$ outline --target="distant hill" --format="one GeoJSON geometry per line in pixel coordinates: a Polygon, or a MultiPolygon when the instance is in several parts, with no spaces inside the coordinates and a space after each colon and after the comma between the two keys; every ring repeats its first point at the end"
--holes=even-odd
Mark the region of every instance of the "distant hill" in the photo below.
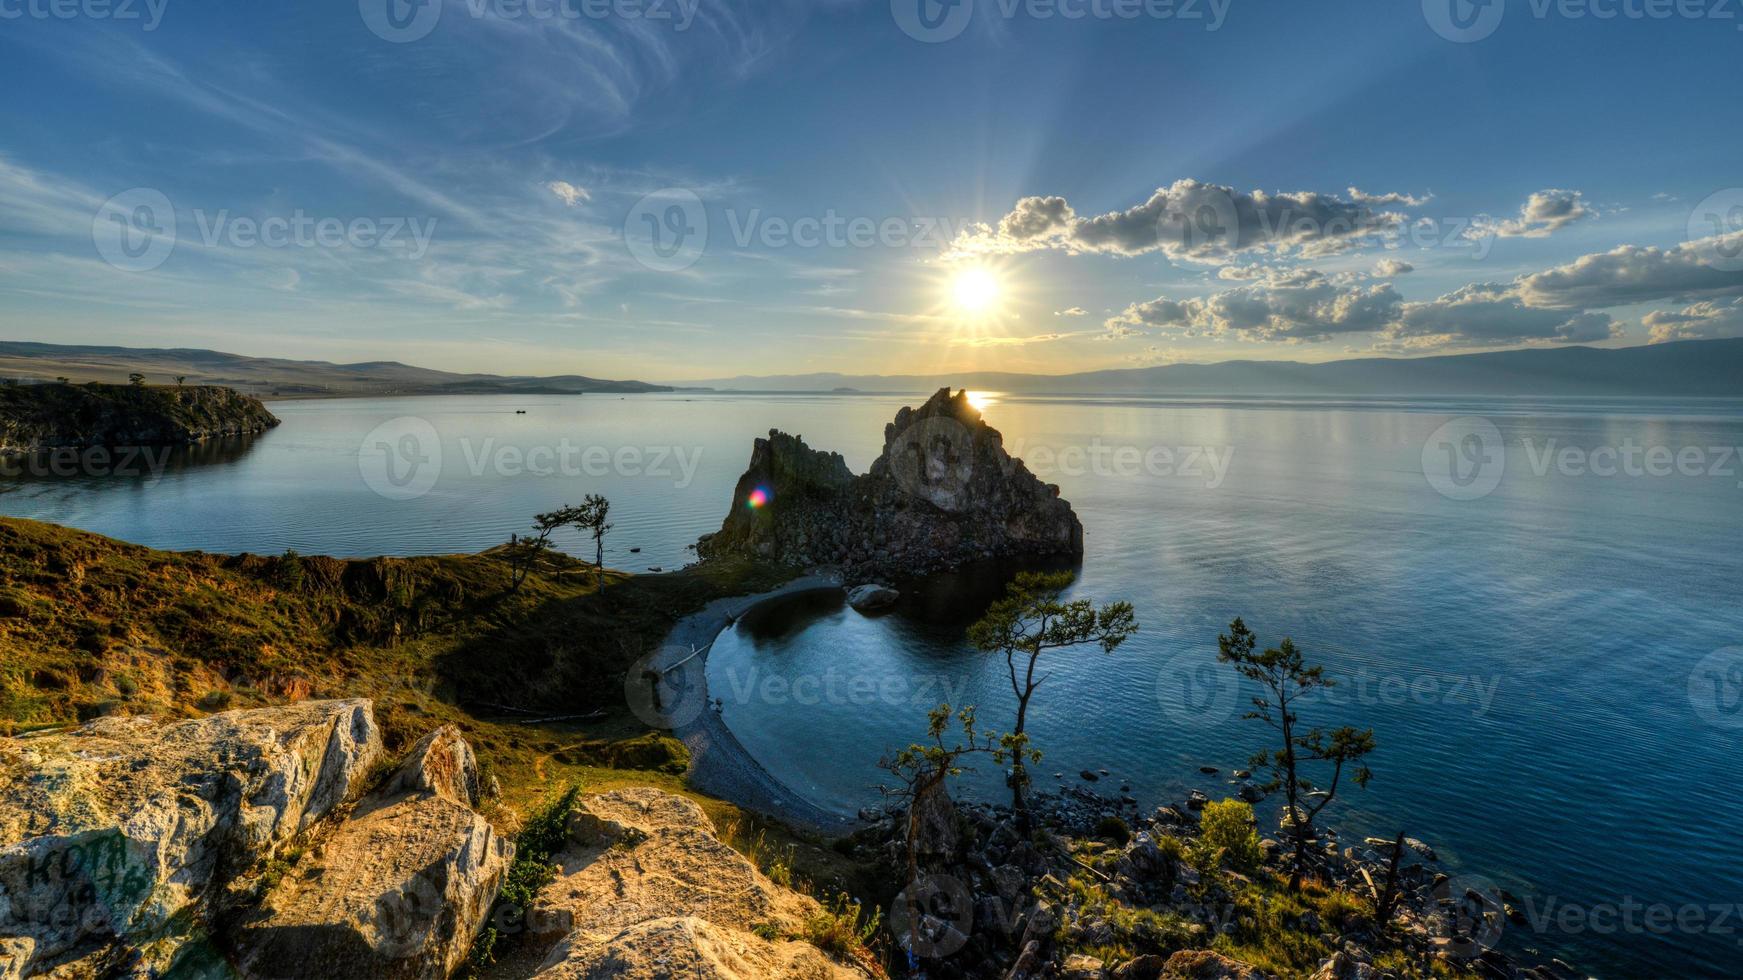
{"type": "Polygon", "coordinates": [[[635,381],[608,381],[581,376],[523,377],[452,373],[385,361],[349,364],[253,357],[200,349],[145,349],[0,341],[0,377],[27,380],[52,380],[61,376],[76,382],[126,383],[131,372],[143,373],[150,384],[172,384],[181,376],[186,384],[226,386],[262,398],[302,398],[445,394],[533,394],[634,393],[672,390],[668,387],[635,381]]]}
{"type": "Polygon", "coordinates": [[[1743,397],[1743,338],[1678,342],[1617,349],[1574,346],[1414,358],[1361,358],[1313,364],[1289,361],[1232,361],[1210,364],[1180,364],[1051,376],[989,372],[896,376],[820,374],[730,378],[677,383],[681,387],[705,387],[724,390],[828,392],[848,388],[869,392],[924,392],[947,385],[1025,394],[1276,395],[1498,395],[1743,397]]]}

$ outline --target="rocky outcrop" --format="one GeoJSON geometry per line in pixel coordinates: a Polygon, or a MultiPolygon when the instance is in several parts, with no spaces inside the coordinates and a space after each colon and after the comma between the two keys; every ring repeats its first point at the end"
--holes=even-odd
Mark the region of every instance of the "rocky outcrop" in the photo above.
{"type": "Polygon", "coordinates": [[[174,960],[186,938],[199,931],[208,902],[226,881],[310,826],[353,792],[382,749],[369,701],[309,702],[168,724],[141,717],[109,717],[69,731],[0,740],[0,965],[0,976],[27,976],[69,963],[68,973],[100,975],[140,970],[142,959],[174,960]]]}
{"type": "Polygon", "coordinates": [[[355,811],[313,842],[310,855],[277,882],[248,920],[233,929],[237,966],[243,976],[267,979],[316,976],[360,976],[432,980],[448,977],[464,960],[483,925],[512,858],[513,848],[474,809],[482,800],[474,752],[454,727],[443,727],[425,737],[387,780],[357,804],[355,811]]]}
{"type": "Polygon", "coordinates": [[[820,909],[815,901],[774,884],[743,856],[717,838],[711,821],[693,801],[650,788],[629,788],[585,799],[570,825],[571,847],[558,856],[559,876],[542,893],[527,921],[554,946],[537,975],[541,979],[699,977],[732,980],[772,977],[841,980],[866,976],[861,971],[829,960],[814,947],[792,939],[820,909]]]}
{"type": "Polygon", "coordinates": [[[989,558],[1079,557],[1083,550],[1083,527],[1055,486],[1041,482],[1003,448],[1001,434],[985,423],[964,394],[943,389],[918,408],[903,408],[886,428],[883,452],[864,476],[853,475],[840,455],[811,449],[798,437],[775,431],[755,443],[750,466],[738,482],[730,512],[719,532],[704,537],[696,547],[702,558],[741,555],[804,566],[831,566],[871,574],[917,574],[989,558]]]}
{"type": "Polygon", "coordinates": [[[258,399],[220,386],[169,387],[90,384],[17,385],[0,387],[0,455],[22,455],[66,448],[184,445],[216,437],[256,434],[280,423],[258,399]]]}

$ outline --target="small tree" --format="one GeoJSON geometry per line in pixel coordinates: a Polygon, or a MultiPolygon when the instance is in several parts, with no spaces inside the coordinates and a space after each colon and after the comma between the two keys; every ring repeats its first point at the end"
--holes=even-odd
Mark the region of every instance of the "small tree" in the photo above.
{"type": "Polygon", "coordinates": [[[1110,653],[1139,628],[1130,602],[1109,603],[1097,610],[1089,598],[1066,602],[1062,597],[1074,580],[1071,572],[1042,573],[1023,572],[1009,585],[1005,596],[994,603],[982,619],[969,628],[968,638],[980,651],[1004,654],[1017,707],[1015,726],[1002,740],[1002,746],[1011,761],[1012,806],[1022,824],[1027,825],[1025,792],[1029,784],[1027,763],[1040,761],[1041,753],[1028,747],[1027,714],[1032,697],[1046,676],[1035,676],[1040,657],[1051,651],[1093,644],[1110,653]]]}
{"type": "Polygon", "coordinates": [[[145,376],[141,373],[135,372],[129,374],[129,384],[135,386],[143,386],[145,381],[145,376]]]}
{"type": "Polygon", "coordinates": [[[916,841],[922,808],[933,793],[947,793],[947,780],[967,770],[960,761],[970,754],[987,753],[1002,761],[1004,753],[994,733],[975,730],[975,706],[967,706],[955,715],[961,726],[961,739],[948,747],[945,740],[951,721],[951,706],[945,702],[929,713],[928,742],[912,744],[891,756],[880,758],[878,766],[891,774],[900,785],[880,788],[885,796],[901,801],[907,820],[907,871],[909,884],[918,878],[916,841]]]}
{"type": "Polygon", "coordinates": [[[527,576],[543,554],[550,549],[550,538],[556,530],[571,523],[575,508],[566,507],[553,512],[535,515],[534,532],[532,536],[511,535],[511,540],[505,548],[505,555],[510,565],[511,575],[510,593],[518,592],[527,576]]]}
{"type": "Polygon", "coordinates": [[[56,381],[61,384],[70,384],[70,378],[63,376],[57,376],[56,381]]]}
{"type": "Polygon", "coordinates": [[[591,494],[586,497],[582,506],[574,509],[573,524],[580,530],[591,535],[595,544],[596,554],[597,591],[602,592],[604,585],[603,558],[603,543],[606,533],[613,528],[607,521],[610,508],[610,502],[602,495],[591,494]]]}
{"type": "Polygon", "coordinates": [[[1252,758],[1253,769],[1267,769],[1273,777],[1262,788],[1269,792],[1282,788],[1287,795],[1285,818],[1294,837],[1295,859],[1290,881],[1291,890],[1299,890],[1306,870],[1306,849],[1314,818],[1335,798],[1345,766],[1353,766],[1352,781],[1365,788],[1373,773],[1360,761],[1376,747],[1372,729],[1360,730],[1347,726],[1328,731],[1318,727],[1302,729],[1294,705],[1315,689],[1336,686],[1334,681],[1323,676],[1323,666],[1307,664],[1300,650],[1286,637],[1278,647],[1256,652],[1257,640],[1239,617],[1232,622],[1229,634],[1219,635],[1219,660],[1233,664],[1239,674],[1261,685],[1263,692],[1251,700],[1255,708],[1244,717],[1264,721],[1281,735],[1281,748],[1262,750],[1252,758]],[[1330,781],[1323,791],[1301,772],[1304,764],[1325,763],[1333,767],[1330,781]],[[1302,800],[1321,793],[1318,803],[1304,807],[1302,800]]]}
{"type": "Polygon", "coordinates": [[[177,375],[174,379],[176,384],[178,387],[183,386],[187,376],[181,375],[177,375]]]}

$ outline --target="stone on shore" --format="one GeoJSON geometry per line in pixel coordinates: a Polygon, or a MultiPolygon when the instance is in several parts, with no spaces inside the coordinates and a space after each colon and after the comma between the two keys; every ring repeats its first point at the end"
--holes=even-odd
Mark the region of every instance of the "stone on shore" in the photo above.
{"type": "Polygon", "coordinates": [[[380,735],[368,700],[314,702],[216,715],[192,721],[164,722],[144,717],[107,717],[67,731],[0,739],[0,934],[7,935],[0,962],[15,964],[11,974],[30,975],[76,959],[95,964],[108,955],[173,957],[204,903],[230,878],[311,824],[350,795],[381,751],[380,735]]]}
{"type": "Polygon", "coordinates": [[[861,613],[867,613],[885,610],[894,605],[900,598],[900,593],[896,590],[886,586],[874,584],[863,584],[849,589],[847,595],[847,600],[850,606],[861,613]]]}

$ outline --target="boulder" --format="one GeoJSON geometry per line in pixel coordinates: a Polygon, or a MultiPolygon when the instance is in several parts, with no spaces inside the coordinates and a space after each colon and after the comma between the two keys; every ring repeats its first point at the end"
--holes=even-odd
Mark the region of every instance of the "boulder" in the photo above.
{"type": "Polygon", "coordinates": [[[512,859],[513,846],[473,809],[481,802],[479,771],[471,748],[456,729],[446,725],[425,737],[382,785],[361,800],[350,815],[314,839],[312,852],[267,892],[259,907],[233,930],[237,969],[244,977],[281,978],[351,975],[414,980],[443,980],[462,964],[486,919],[512,859]]]}
{"type": "Polygon", "coordinates": [[[574,932],[556,947],[535,975],[535,980],[668,980],[681,977],[687,980],[857,980],[866,974],[828,960],[816,947],[794,940],[769,940],[752,933],[723,927],[698,917],[662,917],[634,923],[606,933],[574,932]]]}
{"type": "Polygon", "coordinates": [[[1263,980],[1264,975],[1246,964],[1209,950],[1187,950],[1174,953],[1163,966],[1161,976],[1164,980],[1263,980]]]}
{"type": "Polygon", "coordinates": [[[0,962],[22,963],[14,972],[28,974],[112,948],[134,957],[148,948],[169,957],[205,914],[204,904],[231,877],[246,870],[348,797],[382,750],[369,701],[305,702],[168,723],[143,717],[106,717],[76,729],[0,740],[0,938],[0,962]]]}
{"type": "MultiPolygon", "coordinates": [[[[633,833],[618,846],[605,846],[597,839],[575,841],[554,859],[559,872],[528,914],[529,929],[553,942],[564,939],[572,950],[610,950],[615,936],[638,948],[648,935],[632,929],[655,919],[701,919],[719,929],[747,933],[760,927],[784,934],[797,933],[820,908],[815,901],[776,885],[742,855],[718,839],[711,821],[694,801],[650,788],[633,787],[583,799],[582,806],[597,822],[608,822],[633,833]]],[[[555,976],[592,976],[582,971],[551,974],[555,976]]],[[[591,953],[574,962],[592,963],[591,953]]],[[[572,957],[567,953],[546,966],[572,957]]]]}
{"type": "Polygon", "coordinates": [[[900,592],[890,587],[874,584],[863,584],[849,589],[847,595],[848,604],[857,611],[864,613],[880,611],[890,608],[900,599],[900,592]]]}
{"type": "Polygon", "coordinates": [[[854,476],[840,455],[811,449],[801,438],[776,431],[755,442],[750,464],[737,485],[730,510],[720,530],[701,539],[696,546],[701,559],[747,555],[802,566],[828,565],[871,576],[919,574],[989,558],[1080,557],[1083,552],[1083,526],[1054,485],[1043,483],[1003,449],[1002,436],[985,422],[963,393],[942,389],[918,408],[904,407],[885,429],[884,449],[865,475],[854,476]]]}

